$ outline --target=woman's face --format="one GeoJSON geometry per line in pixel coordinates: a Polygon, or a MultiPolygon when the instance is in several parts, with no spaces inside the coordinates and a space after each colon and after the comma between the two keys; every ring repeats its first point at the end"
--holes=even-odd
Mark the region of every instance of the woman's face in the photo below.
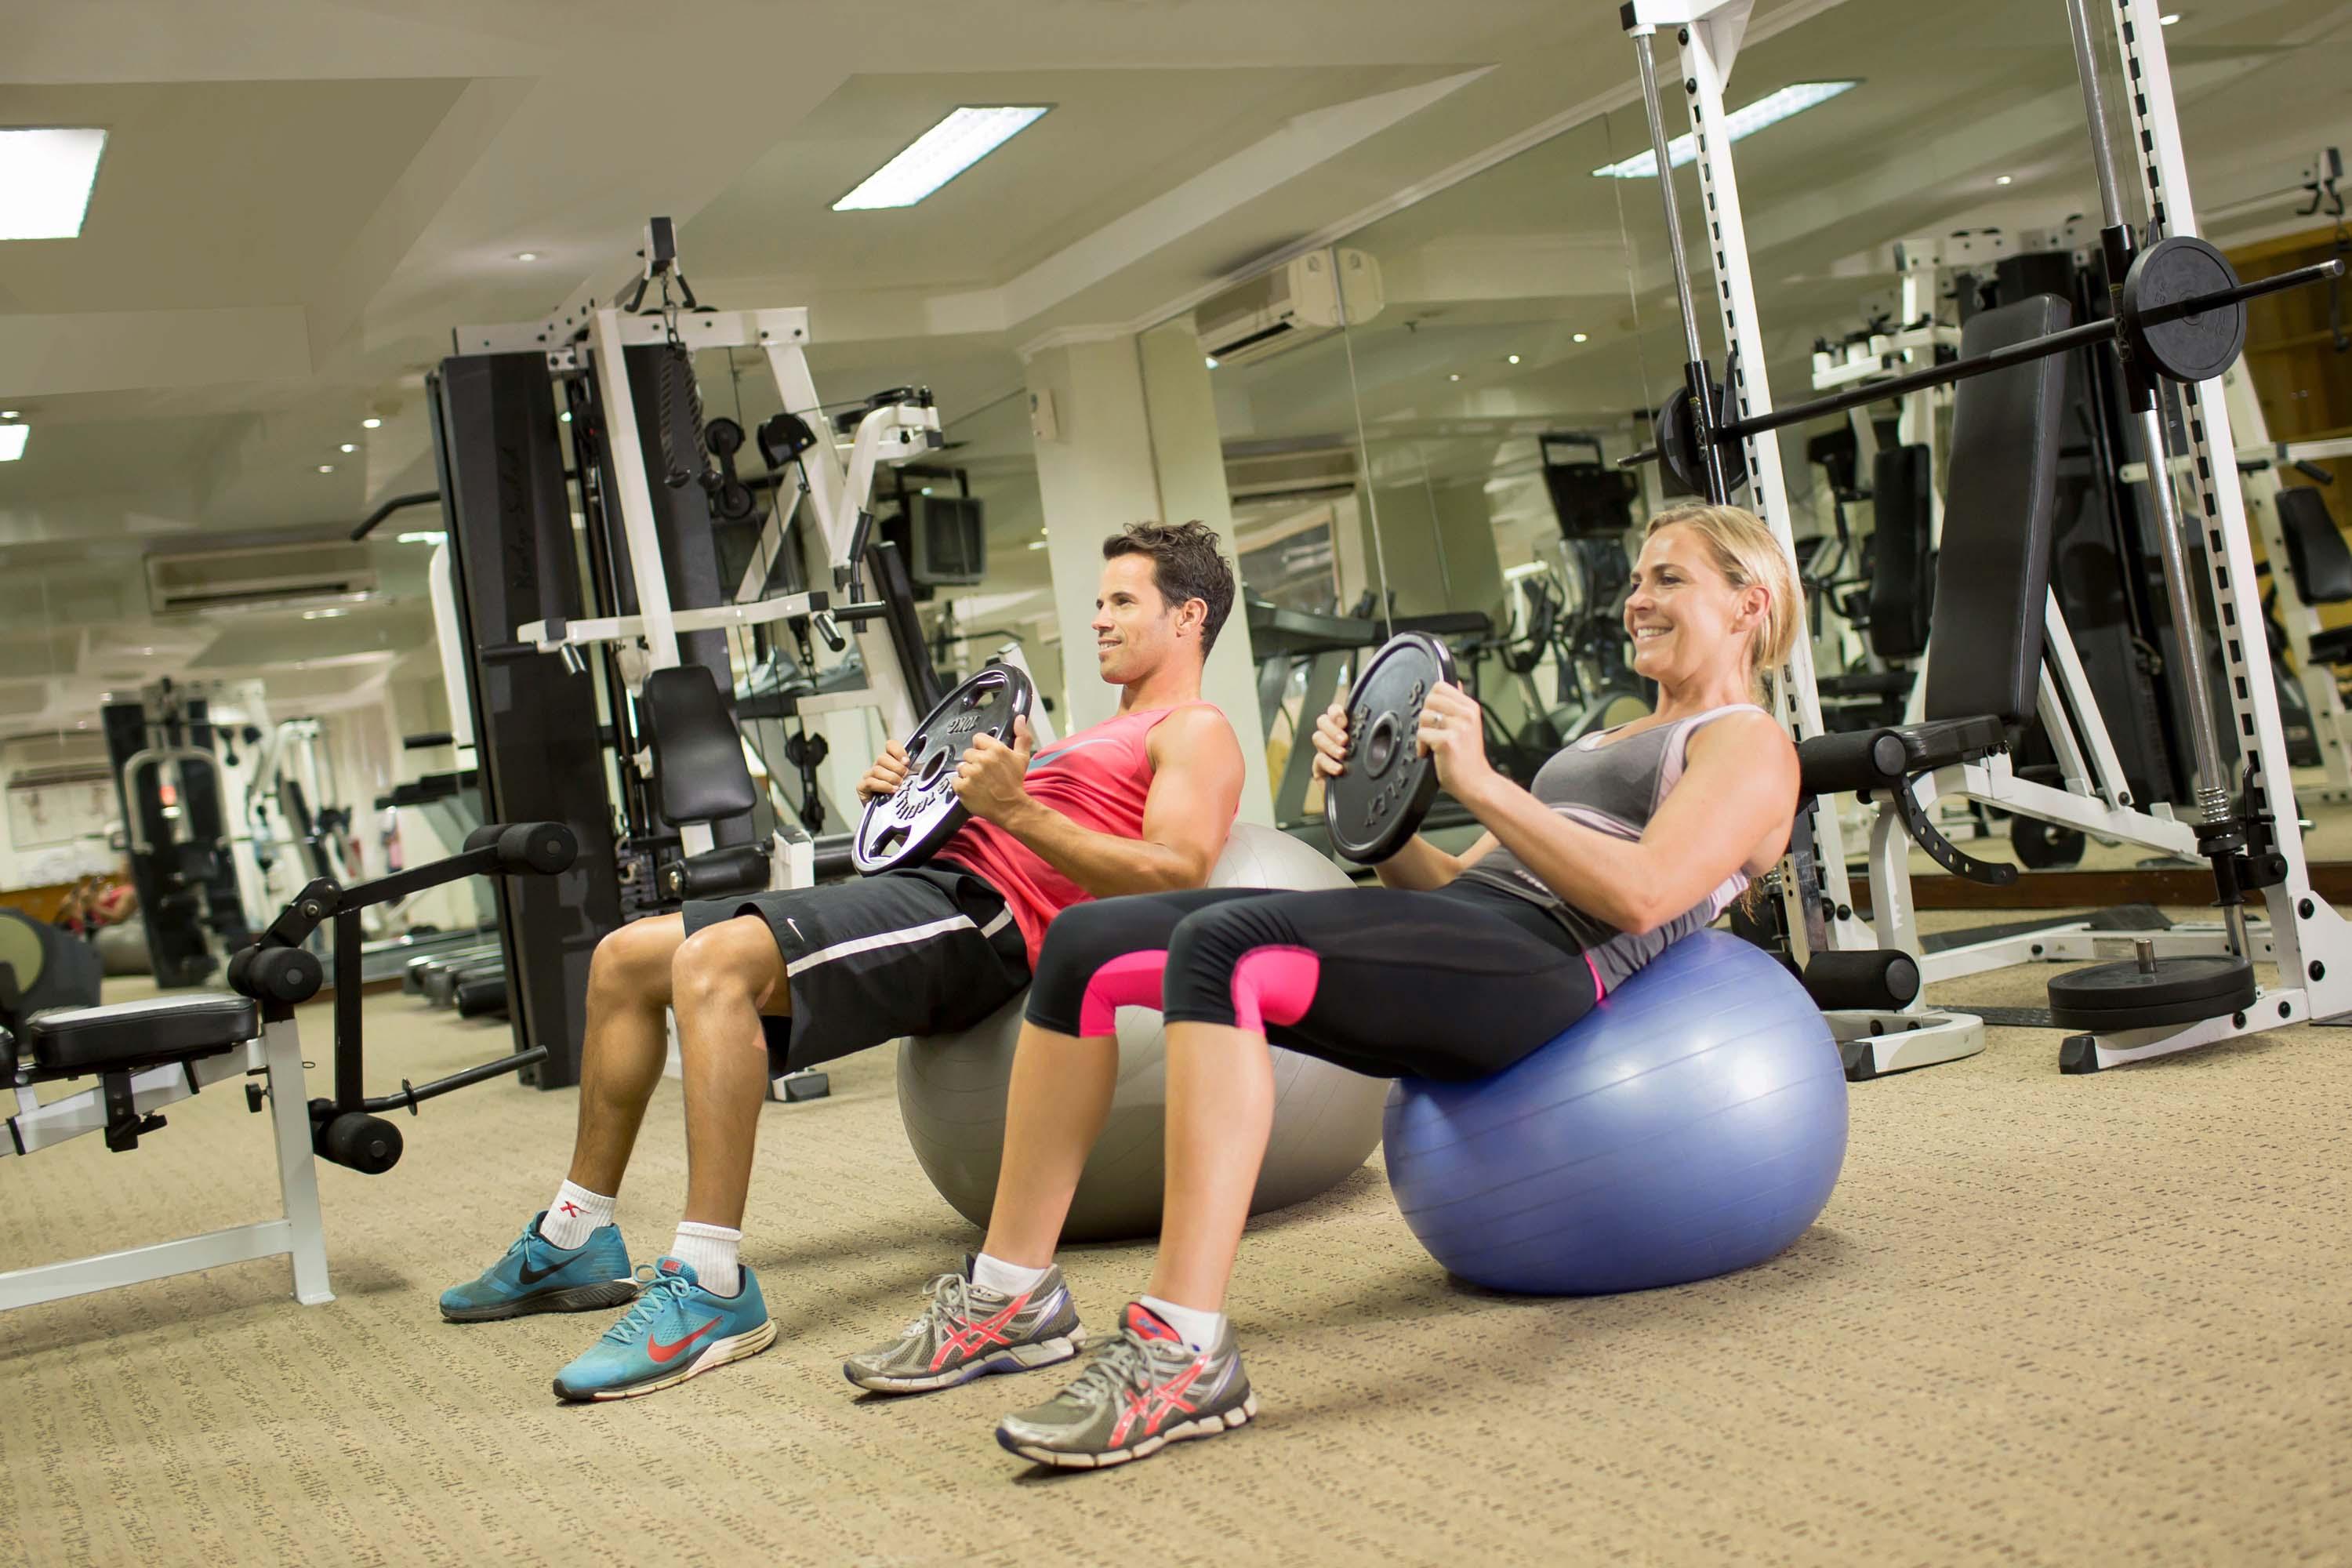
{"type": "Polygon", "coordinates": [[[1748,647],[1759,626],[1769,596],[1759,585],[1736,589],[1717,565],[1707,540],[1689,528],[1670,526],[1647,538],[1633,569],[1632,587],[1623,608],[1623,625],[1633,644],[1635,672],[1672,689],[1729,681],[1744,687],[1749,679],[1748,647]]]}

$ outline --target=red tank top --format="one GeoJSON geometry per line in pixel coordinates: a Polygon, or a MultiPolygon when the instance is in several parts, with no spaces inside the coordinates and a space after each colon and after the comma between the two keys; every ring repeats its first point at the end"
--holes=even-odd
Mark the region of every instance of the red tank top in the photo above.
{"type": "MultiPolygon", "coordinates": [[[[1147,734],[1175,707],[1124,712],[1064,739],[1033,755],[1024,784],[1031,797],[1087,829],[1128,838],[1139,838],[1154,770],[1147,748],[1147,734]]],[[[937,850],[935,858],[954,862],[984,879],[1003,895],[1023,937],[1034,969],[1050,921],[1063,909],[1093,897],[997,825],[974,817],[937,850]]]]}

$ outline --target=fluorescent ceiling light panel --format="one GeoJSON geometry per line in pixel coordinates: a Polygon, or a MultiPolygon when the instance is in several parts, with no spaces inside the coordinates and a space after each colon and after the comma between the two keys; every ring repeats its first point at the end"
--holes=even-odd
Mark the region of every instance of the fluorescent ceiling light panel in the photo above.
{"type": "Polygon", "coordinates": [[[79,235],[108,132],[99,129],[0,129],[0,240],[73,238],[79,235]]]}
{"type": "Polygon", "coordinates": [[[919,203],[1048,111],[1046,106],[968,106],[957,108],[833,205],[835,211],[863,210],[906,207],[919,203]]]}
{"type": "Polygon", "coordinates": [[[23,424],[0,426],[0,462],[17,460],[22,457],[27,443],[30,426],[23,424]]]}
{"type": "MultiPolygon", "coordinates": [[[[1733,142],[1834,98],[1861,84],[1857,79],[1793,83],[1725,116],[1727,139],[1733,142]]],[[[1636,156],[1591,171],[1595,176],[1626,179],[1654,177],[1657,172],[1654,152],[1645,151],[1636,156]]],[[[1670,164],[1678,168],[1694,161],[1696,153],[1696,135],[1687,133],[1673,140],[1668,146],[1670,164]]]]}

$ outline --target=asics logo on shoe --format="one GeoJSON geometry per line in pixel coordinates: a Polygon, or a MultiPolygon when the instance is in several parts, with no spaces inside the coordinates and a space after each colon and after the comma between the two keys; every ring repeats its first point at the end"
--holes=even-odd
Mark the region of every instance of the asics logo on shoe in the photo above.
{"type": "Polygon", "coordinates": [[[652,1334],[648,1335],[646,1349],[648,1354],[656,1364],[666,1364],[701,1337],[709,1332],[721,1321],[720,1318],[713,1317],[683,1340],[666,1344],[652,1334]]]}
{"type": "Polygon", "coordinates": [[[977,1323],[966,1317],[944,1340],[932,1359],[930,1371],[939,1371],[953,1354],[968,1355],[987,1345],[1010,1343],[1004,1328],[1028,1303],[1029,1294],[1024,1292],[1015,1298],[1002,1310],[977,1323]]]}
{"type": "Polygon", "coordinates": [[[566,1267],[572,1259],[566,1258],[546,1268],[535,1269],[527,1264],[521,1265],[519,1271],[520,1283],[526,1287],[533,1286],[566,1267]]]}
{"type": "Polygon", "coordinates": [[[1202,1356],[1168,1382],[1147,1388],[1129,1400],[1108,1439],[1113,1447],[1124,1441],[1139,1415],[1143,1420],[1143,1436],[1154,1436],[1163,1422],[1174,1412],[1193,1413],[1195,1407],[1182,1397],[1206,1367],[1207,1358],[1202,1356]]]}

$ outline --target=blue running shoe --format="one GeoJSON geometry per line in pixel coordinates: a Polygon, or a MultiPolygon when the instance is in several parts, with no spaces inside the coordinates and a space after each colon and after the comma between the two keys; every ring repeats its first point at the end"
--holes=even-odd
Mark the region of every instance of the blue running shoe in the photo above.
{"type": "Polygon", "coordinates": [[[444,1291],[439,1301],[442,1316],[452,1322],[479,1322],[541,1312],[592,1310],[626,1304],[636,1295],[627,1252],[616,1226],[608,1224],[596,1229],[580,1248],[556,1248],[538,1229],[544,1212],[533,1218],[499,1262],[472,1281],[444,1291]]]}
{"type": "Polygon", "coordinates": [[[593,1346],[564,1368],[552,1383],[555,1394],[566,1401],[612,1400],[652,1393],[766,1349],[777,1335],[752,1270],[744,1268],[740,1294],[721,1297],[701,1288],[691,1264],[666,1256],[654,1264],[639,1266],[635,1275],[644,1287],[635,1304],[593,1346]]]}

